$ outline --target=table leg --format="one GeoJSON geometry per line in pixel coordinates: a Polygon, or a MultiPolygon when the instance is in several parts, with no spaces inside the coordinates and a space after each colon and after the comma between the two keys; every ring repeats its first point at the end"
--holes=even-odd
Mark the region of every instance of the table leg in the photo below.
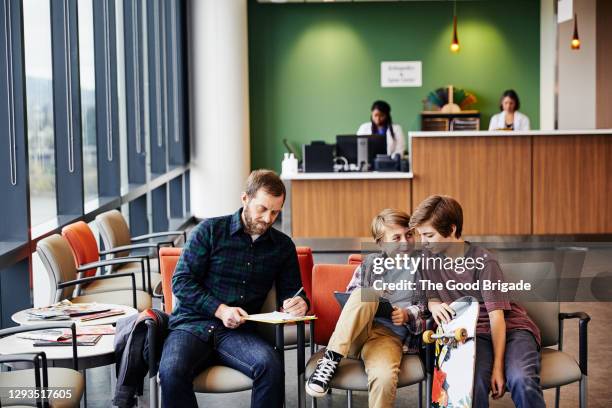
{"type": "Polygon", "coordinates": [[[86,408],[87,408],[87,380],[86,369],[82,369],[84,370],[80,370],[83,377],[84,383],[83,398],[82,396],[81,403],[81,407],[86,408]]]}
{"type": "Polygon", "coordinates": [[[304,386],[305,382],[305,325],[304,321],[298,321],[297,324],[297,370],[298,384],[297,382],[298,390],[298,408],[305,408],[306,405],[305,398],[304,386]]]}
{"type": "MultiPolygon", "coordinates": [[[[278,352],[280,357],[283,370],[283,385],[284,383],[285,373],[284,350],[284,324],[282,323],[276,325],[276,348],[278,352]]],[[[283,386],[282,392],[283,394],[283,407],[286,407],[285,387],[283,386]]]]}
{"type": "Polygon", "coordinates": [[[110,393],[114,398],[114,396],[116,389],[116,379],[117,381],[116,374],[116,364],[114,363],[109,366],[110,370],[110,393]]]}

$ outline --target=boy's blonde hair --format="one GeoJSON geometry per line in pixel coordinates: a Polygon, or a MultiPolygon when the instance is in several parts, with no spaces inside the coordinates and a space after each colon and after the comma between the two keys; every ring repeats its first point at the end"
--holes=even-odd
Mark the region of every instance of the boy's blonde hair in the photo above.
{"type": "Polygon", "coordinates": [[[371,231],[373,239],[375,240],[378,245],[384,238],[385,228],[392,225],[395,225],[408,228],[410,223],[410,215],[402,210],[388,208],[383,210],[373,218],[371,226],[371,231]]]}

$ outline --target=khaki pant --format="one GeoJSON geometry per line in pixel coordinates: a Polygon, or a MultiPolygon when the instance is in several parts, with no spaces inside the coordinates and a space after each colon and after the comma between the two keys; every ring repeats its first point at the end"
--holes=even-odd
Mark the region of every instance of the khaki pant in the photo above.
{"type": "Polygon", "coordinates": [[[369,407],[376,408],[393,407],[395,402],[399,369],[403,353],[401,339],[387,328],[379,324],[373,322],[378,306],[378,295],[370,289],[357,289],[351,295],[343,308],[335,329],[326,348],[347,357],[359,357],[363,360],[368,378],[369,407]]]}

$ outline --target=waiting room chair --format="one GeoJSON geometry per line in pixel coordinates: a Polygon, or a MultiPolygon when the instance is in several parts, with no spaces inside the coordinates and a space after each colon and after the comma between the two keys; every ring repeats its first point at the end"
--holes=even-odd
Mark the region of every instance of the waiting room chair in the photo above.
{"type": "Polygon", "coordinates": [[[300,269],[301,278],[303,287],[307,297],[311,302],[312,296],[312,269],[314,265],[313,255],[311,247],[296,247],[300,269]]]}
{"type": "MultiPolygon", "coordinates": [[[[314,370],[319,359],[323,357],[324,349],[315,352],[314,345],[327,345],[342,310],[334,295],[334,291],[344,292],[355,270],[355,265],[341,264],[318,264],[313,267],[312,286],[313,290],[312,309],[317,318],[314,329],[311,333],[311,349],[312,355],[306,365],[306,378],[310,377],[314,370]]],[[[352,391],[368,391],[368,381],[363,362],[359,359],[343,358],[330,384],[331,388],[346,390],[348,398],[348,406],[352,406],[352,391]]],[[[419,383],[419,407],[422,407],[422,383],[426,380],[424,367],[419,356],[411,354],[404,354],[401,364],[397,387],[399,388],[419,383]]],[[[313,404],[316,408],[316,399],[313,399],[313,404]]]]}
{"type": "MultiPolygon", "coordinates": [[[[24,332],[62,328],[69,328],[72,334],[73,368],[48,367],[46,356],[44,352],[20,354],[9,354],[0,356],[0,364],[29,363],[33,365],[33,369],[18,369],[0,373],[0,385],[4,390],[29,388],[41,392],[50,388],[60,390],[70,390],[70,395],[66,395],[67,398],[54,398],[52,393],[48,401],[39,400],[39,406],[57,408],[78,407],[85,390],[85,382],[83,376],[78,370],[78,360],[76,338],[76,328],[75,323],[67,322],[55,322],[15,327],[0,330],[0,338],[24,332]]],[[[31,405],[34,400],[23,400],[9,399],[4,394],[0,400],[0,406],[31,405]]]]}
{"type": "MultiPolygon", "coordinates": [[[[162,281],[162,287],[164,311],[169,314],[173,309],[174,300],[171,285],[172,276],[175,268],[180,256],[182,249],[174,247],[165,247],[160,248],[159,259],[162,281]]],[[[297,326],[293,324],[285,324],[283,329],[285,350],[290,350],[297,347],[297,326]]],[[[279,308],[275,290],[271,290],[266,300],[262,310],[264,312],[270,312],[279,308]]],[[[275,326],[267,325],[259,325],[259,333],[272,343],[275,343],[275,326]]],[[[300,271],[302,276],[307,275],[307,271],[312,270],[305,250],[301,254],[298,248],[298,258],[300,261],[300,271]]],[[[307,340],[310,336],[310,325],[305,325],[305,336],[307,340]]],[[[303,281],[304,288],[306,291],[306,286],[303,281]]]]}
{"type": "Polygon", "coordinates": [[[37,245],[37,251],[48,275],[50,286],[50,303],[55,303],[67,299],[75,303],[86,303],[93,302],[115,304],[131,306],[140,311],[151,308],[151,295],[147,292],[136,290],[136,277],[134,272],[130,272],[93,276],[77,279],[77,274],[98,267],[129,262],[138,262],[141,266],[141,274],[145,269],[144,259],[140,258],[128,258],[114,259],[88,264],[84,267],[77,268],[71,247],[66,239],[58,234],[54,234],[39,241],[37,245]],[[132,285],[130,290],[105,290],[106,282],[114,279],[131,279],[132,285]],[[78,286],[86,291],[93,285],[92,290],[96,289],[96,293],[80,295],[78,286]]]}
{"type": "Polygon", "coordinates": [[[348,257],[347,263],[351,265],[361,265],[363,261],[363,255],[359,253],[354,253],[356,254],[350,254],[348,257]]]}
{"type": "Polygon", "coordinates": [[[114,250],[113,254],[120,257],[129,255],[131,251],[146,248],[158,248],[153,255],[157,256],[158,249],[165,244],[174,246],[174,240],[179,237],[183,236],[183,241],[186,242],[187,236],[186,231],[169,231],[159,232],[132,237],[127,223],[122,214],[117,210],[111,210],[96,216],[96,222],[106,251],[102,251],[101,254],[110,253],[109,250],[114,250]],[[151,239],[156,239],[159,238],[166,238],[165,240],[156,242],[150,242],[151,239]]]}
{"type": "MultiPolygon", "coordinates": [[[[94,264],[98,266],[80,273],[80,276],[94,276],[96,272],[102,269],[100,265],[105,266],[105,260],[100,261],[100,254],[94,234],[88,225],[82,221],[77,222],[66,226],[62,229],[62,235],[68,242],[71,246],[77,267],[83,269],[87,268],[89,264],[94,264]]],[[[116,267],[115,272],[135,272],[137,275],[141,273],[140,263],[133,262],[133,257],[144,260],[147,268],[146,274],[142,275],[142,279],[137,279],[136,284],[137,290],[146,291],[152,294],[152,289],[161,285],[161,274],[151,271],[151,264],[149,255],[145,254],[143,255],[130,255],[130,261],[120,264],[112,264],[116,267]]],[[[80,294],[89,294],[98,293],[103,291],[126,290],[131,289],[131,279],[127,277],[125,278],[105,281],[103,285],[89,285],[81,290],[80,294]]],[[[121,252],[122,250],[113,249],[114,250],[103,251],[107,254],[121,252]]],[[[123,258],[112,258],[115,260],[123,258]]]]}
{"type": "MultiPolygon", "coordinates": [[[[229,367],[220,365],[216,365],[207,368],[198,375],[194,380],[194,392],[199,393],[230,393],[243,391],[251,389],[253,384],[251,379],[239,371],[229,367]]],[[[164,311],[169,314],[172,312],[175,303],[172,292],[172,277],[181,254],[182,249],[173,247],[160,248],[159,256],[160,268],[162,280],[163,303],[164,311]]],[[[157,407],[159,403],[159,386],[157,370],[149,370],[150,397],[150,407],[157,407]]],[[[151,341],[157,338],[155,330],[157,330],[153,322],[147,322],[148,327],[149,349],[156,349],[151,345],[151,341]]],[[[158,357],[150,353],[150,367],[156,367],[158,357]]]]}
{"type": "MultiPolygon", "coordinates": [[[[559,301],[540,301],[538,302],[526,302],[520,303],[541,331],[541,360],[540,383],[543,390],[552,388],[556,388],[555,406],[558,407],[560,398],[559,387],[573,383],[579,382],[579,407],[587,408],[587,364],[588,356],[587,329],[590,318],[585,312],[561,313],[559,301]],[[570,355],[563,351],[563,322],[568,319],[579,319],[579,351],[578,362],[570,355]]],[[[545,278],[548,284],[544,290],[551,290],[549,282],[554,282],[554,275],[559,273],[552,262],[525,262],[501,264],[505,280],[515,282],[523,278],[527,282],[537,281],[537,277],[545,278]]],[[[431,376],[433,372],[433,345],[427,345],[428,401],[431,394],[431,376]]],[[[433,329],[433,319],[430,318],[427,323],[427,329],[433,329]]],[[[556,290],[552,288],[552,295],[556,290]]]]}
{"type": "MultiPolygon", "coordinates": [[[[585,312],[561,313],[559,302],[525,302],[521,304],[540,330],[542,339],[541,350],[542,357],[540,378],[542,389],[557,388],[555,406],[559,405],[560,394],[559,387],[579,381],[579,406],[583,408],[587,406],[587,395],[588,325],[590,318],[585,312]],[[563,351],[563,333],[564,321],[570,319],[578,319],[579,329],[579,343],[578,362],[574,357],[563,351]]],[[[523,277],[528,282],[527,276],[541,276],[549,274],[551,269],[559,273],[552,263],[546,262],[531,262],[529,263],[515,263],[502,265],[503,272],[507,280],[518,281],[523,277]]]]}

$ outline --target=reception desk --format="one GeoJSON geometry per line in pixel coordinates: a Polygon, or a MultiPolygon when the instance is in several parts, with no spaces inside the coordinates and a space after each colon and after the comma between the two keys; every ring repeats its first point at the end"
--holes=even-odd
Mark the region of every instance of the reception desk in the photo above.
{"type": "Polygon", "coordinates": [[[283,211],[283,229],[296,238],[333,237],[370,237],[370,221],[382,208],[393,207],[411,212],[423,199],[432,194],[452,195],[462,204],[464,212],[464,234],[473,236],[579,234],[612,234],[612,129],[581,131],[531,131],[519,132],[491,131],[467,132],[409,132],[412,173],[301,173],[284,178],[288,188],[287,202],[283,211]]]}
{"type": "Polygon", "coordinates": [[[470,235],[612,234],[612,129],[583,131],[467,132],[409,132],[412,155],[413,184],[412,209],[429,194],[445,194],[453,196],[462,204],[464,211],[464,234],[470,235]]]}
{"type": "Polygon", "coordinates": [[[392,172],[375,172],[357,173],[302,173],[282,176],[287,188],[287,200],[284,206],[282,217],[283,231],[296,238],[341,237],[370,237],[370,224],[372,219],[381,209],[389,207],[409,210],[411,203],[411,183],[412,173],[392,172]]]}

